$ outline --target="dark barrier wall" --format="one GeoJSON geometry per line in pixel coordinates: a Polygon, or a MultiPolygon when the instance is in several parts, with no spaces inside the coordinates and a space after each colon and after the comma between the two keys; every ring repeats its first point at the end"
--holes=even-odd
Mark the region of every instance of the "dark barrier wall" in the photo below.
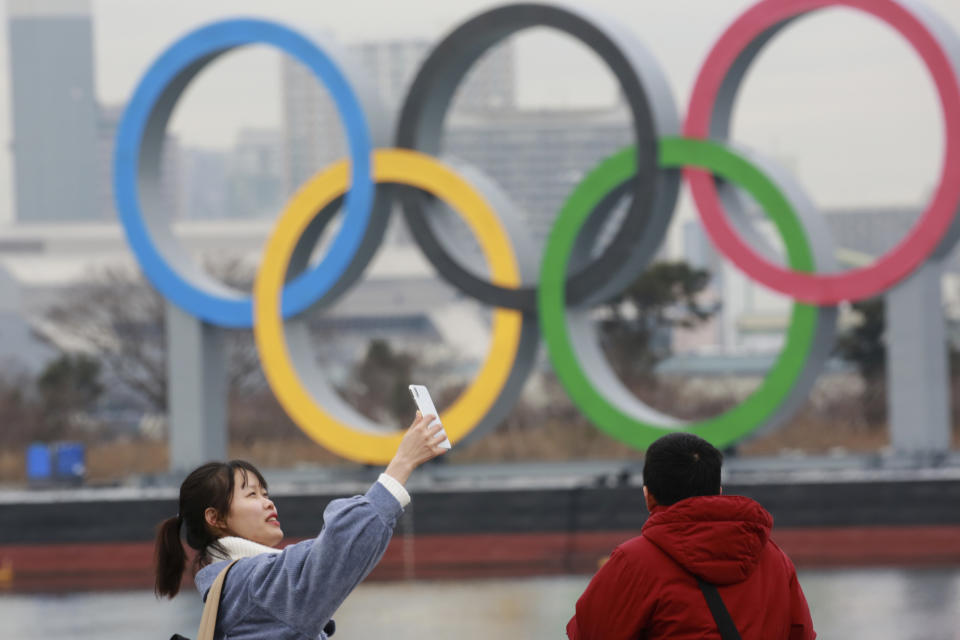
{"type": "MultiPolygon", "coordinates": [[[[412,531],[417,535],[624,531],[624,538],[641,529],[647,514],[639,486],[552,489],[414,492],[414,502],[400,521],[400,531],[412,531]]],[[[726,485],[724,493],[745,495],[756,499],[774,515],[775,528],[954,525],[960,525],[960,480],[828,483],[824,484],[726,485]]],[[[176,512],[175,499],[122,499],[75,502],[0,504],[0,545],[93,542],[137,542],[153,540],[155,525],[176,512]]],[[[291,539],[315,536],[321,527],[323,508],[338,495],[276,495],[285,534],[291,539]]]]}

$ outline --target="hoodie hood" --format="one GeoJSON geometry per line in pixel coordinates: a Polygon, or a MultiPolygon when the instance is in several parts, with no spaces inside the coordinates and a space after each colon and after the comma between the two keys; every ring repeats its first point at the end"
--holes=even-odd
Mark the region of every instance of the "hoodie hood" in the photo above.
{"type": "Polygon", "coordinates": [[[686,570],[707,582],[718,585],[734,584],[745,580],[757,566],[761,554],[769,539],[773,521],[771,515],[755,501],[744,496],[721,496],[691,497],[666,507],[656,506],[642,529],[642,535],[686,570]]]}

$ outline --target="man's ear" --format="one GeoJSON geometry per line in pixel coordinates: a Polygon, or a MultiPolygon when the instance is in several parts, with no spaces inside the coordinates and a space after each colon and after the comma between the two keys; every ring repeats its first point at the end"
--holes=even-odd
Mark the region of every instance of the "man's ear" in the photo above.
{"type": "Polygon", "coordinates": [[[648,511],[652,512],[654,507],[659,506],[654,496],[648,489],[645,484],[642,488],[648,510],[648,511]]]}
{"type": "Polygon", "coordinates": [[[722,485],[719,489],[719,495],[723,495],[723,490],[722,485]]]}

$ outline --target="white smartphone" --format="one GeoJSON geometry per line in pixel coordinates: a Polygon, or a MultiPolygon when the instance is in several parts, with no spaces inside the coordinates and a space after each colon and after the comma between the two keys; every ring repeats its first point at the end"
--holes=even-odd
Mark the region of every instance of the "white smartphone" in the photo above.
{"type": "MultiPolygon", "coordinates": [[[[430,415],[437,416],[431,425],[440,423],[439,416],[428,390],[424,385],[408,385],[418,409],[423,416],[430,415]]],[[[444,436],[444,440],[439,445],[450,450],[453,446],[446,435],[445,431],[442,427],[440,433],[444,436]]]]}

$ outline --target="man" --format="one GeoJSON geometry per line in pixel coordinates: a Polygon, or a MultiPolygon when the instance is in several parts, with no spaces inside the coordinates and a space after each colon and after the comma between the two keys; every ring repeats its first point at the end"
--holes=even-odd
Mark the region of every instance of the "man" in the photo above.
{"type": "Polygon", "coordinates": [[[811,640],[816,637],[809,610],[791,561],[770,539],[772,516],[756,502],[746,497],[721,495],[720,476],[722,454],[705,440],[688,433],[673,433],[656,440],[646,452],[643,491],[650,514],[640,536],[619,545],[591,581],[576,604],[576,613],[566,627],[570,640],[715,639],[722,637],[697,579],[715,586],[742,640],[811,640]]]}

